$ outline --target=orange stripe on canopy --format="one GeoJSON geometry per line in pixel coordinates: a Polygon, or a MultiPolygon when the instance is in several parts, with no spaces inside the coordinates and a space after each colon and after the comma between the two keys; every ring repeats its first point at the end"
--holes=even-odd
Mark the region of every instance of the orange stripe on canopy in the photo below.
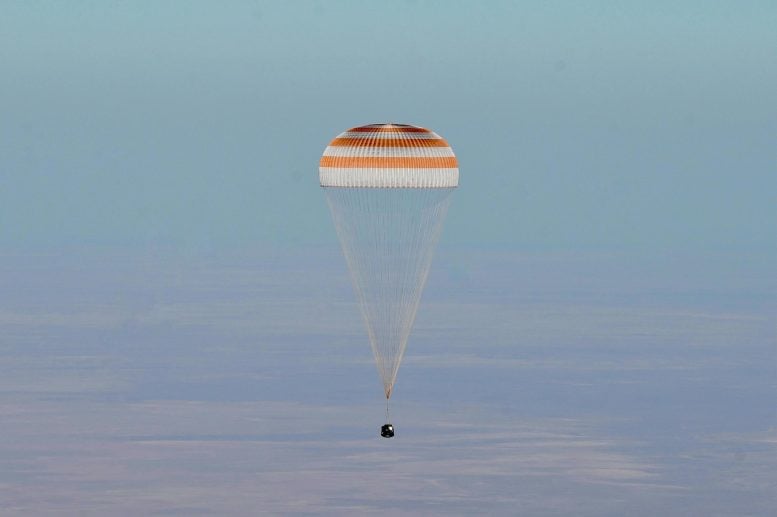
{"type": "Polygon", "coordinates": [[[431,133],[430,130],[423,128],[410,126],[406,127],[398,126],[393,126],[373,127],[363,126],[349,129],[348,132],[381,132],[412,133],[431,133]]]}
{"type": "Polygon", "coordinates": [[[344,157],[322,156],[319,167],[358,168],[455,168],[458,166],[456,157],[344,157]]]}
{"type": "Polygon", "coordinates": [[[400,147],[404,148],[417,147],[449,147],[449,145],[444,139],[421,139],[409,137],[410,138],[377,138],[373,139],[363,138],[336,138],[328,145],[335,146],[372,147],[400,147]]]}

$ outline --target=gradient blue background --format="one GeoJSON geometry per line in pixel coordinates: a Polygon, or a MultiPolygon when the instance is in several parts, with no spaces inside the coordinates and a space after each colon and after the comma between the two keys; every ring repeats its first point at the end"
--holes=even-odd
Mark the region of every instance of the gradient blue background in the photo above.
{"type": "Polygon", "coordinates": [[[0,0],[0,515],[314,515],[771,516],[777,514],[777,7],[774,1],[514,1],[45,2],[0,0]],[[392,399],[396,439],[378,439],[385,402],[318,178],[317,162],[328,141],[349,126],[384,121],[425,125],[449,139],[460,161],[461,177],[392,399]]]}
{"type": "Polygon", "coordinates": [[[81,244],[146,246],[167,243],[192,247],[261,246],[266,243],[303,244],[329,242],[333,235],[316,182],[316,161],[328,140],[347,127],[382,120],[429,126],[450,140],[461,161],[462,185],[444,242],[471,245],[502,245],[522,249],[584,249],[743,250],[775,253],[777,169],[777,6],[771,1],[715,2],[241,2],[4,2],[0,8],[0,175],[0,243],[5,249],[81,244]]]}

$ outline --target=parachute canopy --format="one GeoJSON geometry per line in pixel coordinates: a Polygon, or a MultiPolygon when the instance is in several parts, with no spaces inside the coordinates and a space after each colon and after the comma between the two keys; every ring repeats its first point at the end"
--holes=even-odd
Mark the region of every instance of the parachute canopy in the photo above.
{"type": "Polygon", "coordinates": [[[458,186],[459,173],[457,160],[448,142],[432,131],[420,127],[397,124],[374,124],[350,129],[332,140],[320,160],[320,183],[322,187],[406,188],[453,188],[458,186]]]}
{"type": "Polygon", "coordinates": [[[324,187],[339,239],[345,256],[383,386],[386,399],[390,398],[431,264],[433,252],[440,235],[453,190],[458,186],[459,171],[456,158],[447,142],[434,132],[420,127],[397,124],[374,124],[350,129],[331,141],[320,161],[320,185],[324,187]]]}

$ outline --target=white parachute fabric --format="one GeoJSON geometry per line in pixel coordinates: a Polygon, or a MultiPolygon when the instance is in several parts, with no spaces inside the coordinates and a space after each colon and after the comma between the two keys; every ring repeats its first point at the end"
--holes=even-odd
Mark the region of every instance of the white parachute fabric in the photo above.
{"type": "Polygon", "coordinates": [[[433,253],[442,231],[443,224],[454,188],[353,188],[325,187],[325,192],[348,267],[358,302],[367,327],[369,338],[386,397],[390,398],[431,265],[433,253]]]}

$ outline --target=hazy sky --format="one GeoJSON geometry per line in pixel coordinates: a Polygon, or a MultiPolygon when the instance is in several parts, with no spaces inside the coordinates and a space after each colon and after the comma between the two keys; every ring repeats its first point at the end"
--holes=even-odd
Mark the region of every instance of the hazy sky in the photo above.
{"type": "Polygon", "coordinates": [[[662,250],[775,252],[777,171],[777,5],[774,1],[534,2],[192,2],[42,2],[6,0],[0,5],[0,246],[6,250],[89,245],[215,247],[330,243],[335,237],[317,181],[317,161],[328,140],[350,126],[385,120],[431,127],[448,139],[459,156],[462,178],[443,239],[445,243],[481,246],[499,245],[526,250],[662,250]]]}
{"type": "Polygon", "coordinates": [[[777,1],[407,1],[141,2],[0,0],[0,513],[27,515],[252,515],[259,513],[466,515],[773,515],[777,506],[776,315],[777,210],[777,1]],[[411,123],[432,128],[450,141],[459,158],[462,175],[391,403],[397,439],[382,441],[383,396],[323,194],[318,184],[318,159],[329,140],[348,127],[375,122],[411,123]]]}

